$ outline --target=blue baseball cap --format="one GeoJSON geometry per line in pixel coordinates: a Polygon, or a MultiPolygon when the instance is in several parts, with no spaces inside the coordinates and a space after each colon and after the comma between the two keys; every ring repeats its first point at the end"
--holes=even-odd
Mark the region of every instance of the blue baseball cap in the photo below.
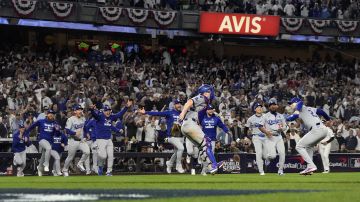
{"type": "Polygon", "coordinates": [[[277,105],[277,101],[276,98],[271,98],[268,102],[269,107],[270,106],[273,105],[277,105]]]}
{"type": "Polygon", "coordinates": [[[211,110],[215,109],[213,105],[209,104],[207,107],[207,110],[211,110]]]}
{"type": "Polygon", "coordinates": [[[181,104],[181,101],[177,99],[175,101],[174,99],[174,104],[181,104]]]}
{"type": "Polygon", "coordinates": [[[55,114],[55,111],[51,109],[50,109],[46,111],[48,112],[46,113],[51,114],[55,114]]]}
{"type": "Polygon", "coordinates": [[[263,106],[259,103],[257,102],[255,103],[254,103],[252,107],[252,111],[255,112],[256,108],[260,106],[261,107],[263,106]]]}
{"type": "Polygon", "coordinates": [[[79,109],[83,110],[82,106],[78,104],[75,105],[71,108],[75,111],[78,110],[81,110],[79,109]]]}
{"type": "Polygon", "coordinates": [[[107,111],[112,110],[110,106],[106,105],[103,106],[103,111],[107,111]]]}
{"type": "Polygon", "coordinates": [[[25,128],[25,127],[24,123],[19,123],[19,128],[25,128]]]}
{"type": "Polygon", "coordinates": [[[289,102],[288,100],[288,103],[290,106],[291,104],[301,102],[301,99],[297,97],[292,98],[289,102]]]}

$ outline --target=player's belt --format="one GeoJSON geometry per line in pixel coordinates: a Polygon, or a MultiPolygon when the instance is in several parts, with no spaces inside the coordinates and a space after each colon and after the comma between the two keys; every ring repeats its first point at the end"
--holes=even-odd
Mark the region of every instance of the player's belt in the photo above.
{"type": "Polygon", "coordinates": [[[253,136],[265,137],[265,134],[261,133],[257,134],[253,134],[253,136]]]}
{"type": "MultiPolygon", "coordinates": [[[[322,124],[320,123],[316,123],[316,126],[320,126],[322,124]]],[[[313,127],[312,127],[308,130],[312,130],[313,127]]]]}

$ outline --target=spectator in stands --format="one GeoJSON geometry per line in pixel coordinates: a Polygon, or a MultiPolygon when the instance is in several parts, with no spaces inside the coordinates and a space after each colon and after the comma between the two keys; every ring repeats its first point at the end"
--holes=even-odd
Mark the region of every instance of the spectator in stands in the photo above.
{"type": "Polygon", "coordinates": [[[287,16],[294,16],[295,12],[296,11],[294,6],[291,2],[291,0],[288,0],[284,8],[284,12],[286,15],[287,16]]]}
{"type": "Polygon", "coordinates": [[[345,145],[347,150],[350,152],[355,152],[355,149],[358,143],[357,138],[354,134],[354,130],[350,130],[349,135],[345,140],[346,140],[346,141],[345,145]]]}

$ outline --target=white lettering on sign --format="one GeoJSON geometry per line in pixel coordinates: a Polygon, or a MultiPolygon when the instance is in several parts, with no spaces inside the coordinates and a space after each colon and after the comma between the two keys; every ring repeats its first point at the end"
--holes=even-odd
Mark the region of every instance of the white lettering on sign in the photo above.
{"type": "Polygon", "coordinates": [[[232,33],[233,32],[240,32],[244,27],[245,29],[245,33],[250,33],[248,32],[255,34],[259,33],[261,30],[261,25],[258,23],[263,19],[260,17],[252,17],[254,18],[242,16],[239,20],[236,16],[232,16],[232,18],[229,17],[231,16],[226,15],[223,19],[218,31],[221,32],[222,32],[225,30],[232,33]],[[245,22],[245,27],[244,25],[245,22]]]}

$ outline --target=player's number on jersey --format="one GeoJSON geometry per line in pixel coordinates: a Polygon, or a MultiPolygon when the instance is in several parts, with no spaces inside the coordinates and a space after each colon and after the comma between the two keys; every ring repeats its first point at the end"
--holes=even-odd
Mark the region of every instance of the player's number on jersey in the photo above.
{"type": "Polygon", "coordinates": [[[310,109],[308,109],[308,110],[313,117],[317,117],[319,116],[310,109]]]}

